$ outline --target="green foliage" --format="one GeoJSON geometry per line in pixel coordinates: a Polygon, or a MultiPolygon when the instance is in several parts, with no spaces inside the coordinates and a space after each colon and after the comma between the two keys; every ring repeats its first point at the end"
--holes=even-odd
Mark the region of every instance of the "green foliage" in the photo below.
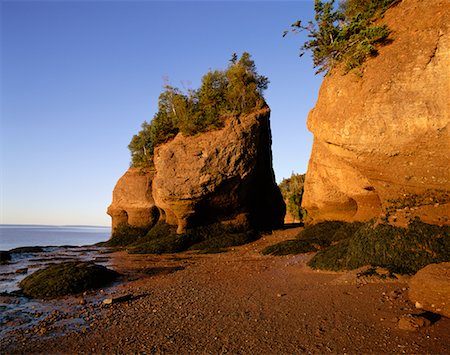
{"type": "Polygon", "coordinates": [[[112,234],[111,239],[106,242],[105,245],[110,247],[125,246],[132,244],[141,239],[146,235],[150,228],[142,227],[138,227],[132,226],[126,223],[120,223],[114,230],[112,234]]]}
{"type": "Polygon", "coordinates": [[[136,167],[142,167],[151,166],[154,147],[152,143],[152,134],[151,130],[152,126],[147,122],[144,121],[138,134],[134,135],[128,147],[131,153],[132,165],[136,167]]]}
{"type": "Polygon", "coordinates": [[[303,220],[306,216],[306,210],[301,207],[302,200],[304,189],[305,174],[295,174],[293,172],[290,178],[283,179],[279,185],[280,190],[282,194],[283,198],[286,203],[286,208],[293,218],[297,220],[303,220]]]}
{"type": "Polygon", "coordinates": [[[102,287],[113,281],[117,278],[118,274],[114,271],[108,269],[103,266],[98,265],[88,262],[67,262],[61,264],[53,265],[37,271],[30,275],[20,282],[20,287],[26,296],[34,298],[52,298],[69,294],[78,293],[97,288],[102,287]]]}
{"type": "Polygon", "coordinates": [[[258,75],[254,61],[248,53],[243,53],[240,59],[234,54],[227,69],[210,71],[203,76],[201,87],[196,90],[189,90],[185,93],[173,86],[165,85],[164,90],[159,97],[157,112],[150,123],[144,122],[141,131],[134,135],[129,145],[132,158],[132,165],[138,167],[151,166],[153,162],[154,147],[171,140],[179,131],[185,135],[193,135],[210,130],[223,127],[225,119],[230,115],[235,116],[248,113],[261,108],[265,105],[263,92],[268,86],[269,80],[264,76],[258,75]]]}
{"type": "Polygon", "coordinates": [[[184,234],[180,235],[176,234],[176,228],[163,222],[158,222],[148,233],[145,237],[130,245],[129,253],[148,254],[152,254],[175,253],[187,250],[199,250],[209,253],[215,253],[224,251],[228,247],[240,245],[248,243],[257,239],[260,236],[254,231],[245,226],[227,225],[219,223],[191,229],[184,234]]]}
{"type": "Polygon", "coordinates": [[[441,262],[450,261],[450,227],[446,226],[442,227],[431,225],[415,220],[406,228],[395,227],[387,224],[380,224],[375,226],[371,223],[366,223],[350,237],[341,241],[327,249],[319,251],[309,264],[312,268],[331,270],[354,269],[366,265],[379,266],[387,269],[392,272],[402,274],[413,274],[428,264],[441,262]]]}
{"type": "MultiPolygon", "coordinates": [[[[301,48],[301,56],[308,50],[312,51],[314,67],[318,69],[316,73],[323,72],[327,73],[341,63],[345,72],[360,67],[367,58],[377,54],[376,46],[386,40],[390,32],[386,25],[376,25],[375,21],[380,18],[389,7],[401,0],[344,0],[340,2],[340,7],[336,9],[335,0],[326,1],[315,0],[315,22],[310,22],[305,26],[299,21],[291,25],[291,32],[307,31],[309,40],[305,42],[301,48]]],[[[285,31],[285,35],[290,31],[285,31]]]]}

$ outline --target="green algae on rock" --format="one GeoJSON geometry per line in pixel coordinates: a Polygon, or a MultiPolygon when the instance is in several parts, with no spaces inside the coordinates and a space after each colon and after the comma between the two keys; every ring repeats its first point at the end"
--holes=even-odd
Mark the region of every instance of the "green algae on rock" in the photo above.
{"type": "Polygon", "coordinates": [[[83,292],[87,290],[103,287],[113,281],[118,277],[118,273],[103,266],[95,264],[91,262],[66,262],[56,265],[52,265],[37,271],[22,280],[19,285],[25,295],[32,298],[52,298],[69,294],[74,294],[83,292]]]}

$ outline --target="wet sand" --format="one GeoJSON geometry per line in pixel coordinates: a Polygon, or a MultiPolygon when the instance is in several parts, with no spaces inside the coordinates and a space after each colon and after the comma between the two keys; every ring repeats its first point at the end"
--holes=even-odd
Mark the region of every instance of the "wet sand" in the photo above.
{"type": "Polygon", "coordinates": [[[298,229],[287,229],[274,232],[251,244],[235,248],[227,253],[206,255],[187,253],[161,256],[147,255],[129,255],[123,252],[111,254],[110,265],[125,276],[122,283],[103,292],[54,301],[65,305],[66,319],[82,319],[84,324],[60,331],[65,320],[56,318],[29,332],[16,332],[1,339],[0,353],[112,353],[183,354],[187,353],[240,354],[335,353],[450,353],[450,319],[442,318],[430,326],[416,331],[398,330],[398,318],[403,314],[420,313],[407,299],[407,279],[388,282],[357,278],[355,272],[328,273],[311,270],[305,265],[311,255],[277,257],[261,255],[260,251],[266,246],[298,234],[298,229]],[[133,294],[132,300],[107,306],[100,304],[103,298],[133,294]],[[82,298],[86,301],[85,305],[78,304],[82,298]]]}

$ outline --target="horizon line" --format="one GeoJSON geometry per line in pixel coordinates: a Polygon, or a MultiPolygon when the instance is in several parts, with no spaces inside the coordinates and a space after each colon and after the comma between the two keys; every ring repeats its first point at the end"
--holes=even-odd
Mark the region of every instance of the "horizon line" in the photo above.
{"type": "Polygon", "coordinates": [[[112,226],[110,225],[98,225],[78,224],[44,224],[28,223],[30,224],[24,223],[0,223],[0,226],[34,226],[55,227],[94,227],[109,228],[112,226]]]}

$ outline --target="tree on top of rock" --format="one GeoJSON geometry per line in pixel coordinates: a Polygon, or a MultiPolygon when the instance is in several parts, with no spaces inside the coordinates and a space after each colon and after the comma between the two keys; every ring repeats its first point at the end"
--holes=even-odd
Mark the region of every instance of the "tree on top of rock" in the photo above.
{"type": "Polygon", "coordinates": [[[263,92],[267,89],[269,82],[268,78],[257,73],[256,66],[249,53],[244,52],[240,58],[234,53],[227,69],[210,71],[203,76],[200,88],[196,90],[189,90],[186,94],[177,88],[167,84],[159,97],[158,104],[158,111],[150,123],[144,122],[141,131],[134,135],[128,147],[132,156],[132,166],[139,167],[152,166],[154,147],[171,139],[179,132],[186,135],[192,135],[223,127],[226,117],[249,113],[265,106],[263,92]]]}
{"type": "Polygon", "coordinates": [[[312,53],[314,66],[317,70],[316,74],[322,72],[327,73],[341,64],[345,73],[354,69],[358,69],[368,57],[378,55],[377,47],[381,44],[385,43],[390,31],[387,26],[377,24],[376,21],[381,18],[387,9],[402,0],[340,0],[339,7],[335,6],[335,0],[324,1],[320,0],[315,0],[314,7],[316,18],[305,25],[300,21],[293,23],[290,30],[284,32],[284,36],[290,32],[307,31],[309,39],[302,45],[300,56],[310,49],[312,53]]]}

